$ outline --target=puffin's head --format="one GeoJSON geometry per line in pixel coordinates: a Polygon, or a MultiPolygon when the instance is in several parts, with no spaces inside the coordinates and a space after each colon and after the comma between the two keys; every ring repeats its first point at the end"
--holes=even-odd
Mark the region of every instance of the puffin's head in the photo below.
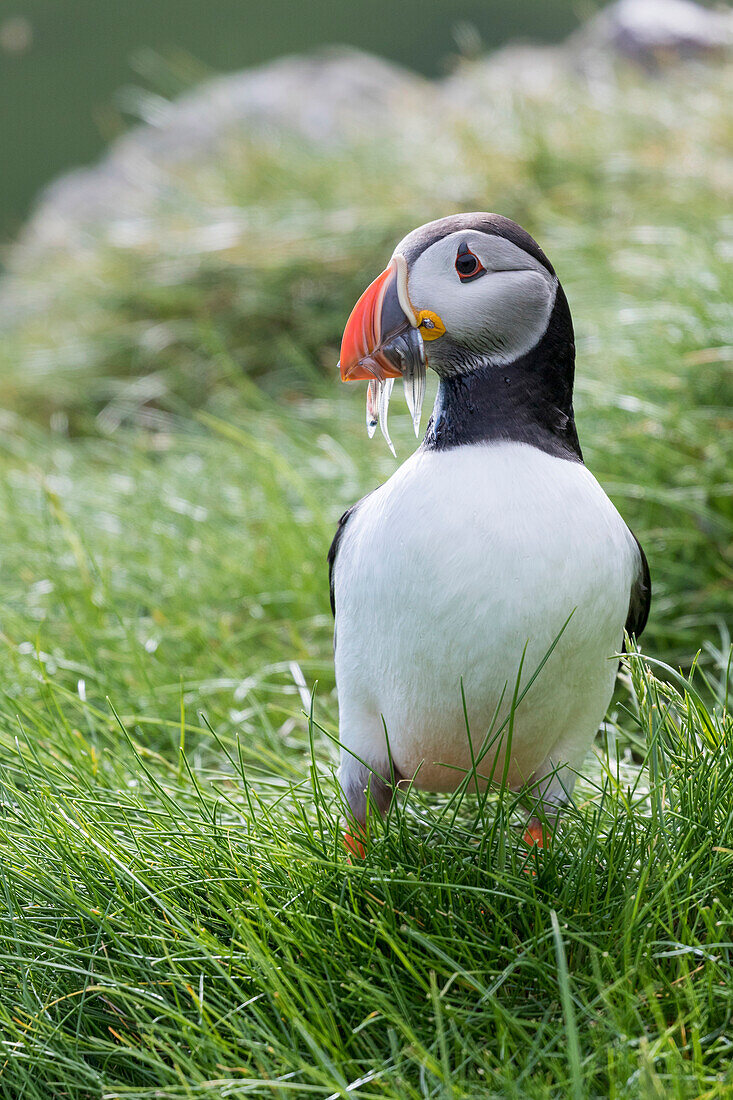
{"type": "Polygon", "coordinates": [[[392,387],[386,380],[404,376],[406,395],[418,428],[426,363],[444,379],[485,368],[506,367],[529,353],[545,336],[557,303],[567,319],[568,339],[572,345],[572,329],[566,304],[552,265],[532,237],[512,220],[491,213],[467,213],[433,221],[411,232],[398,244],[387,267],[360,297],[347,322],[341,346],[340,368],[342,380],[369,380],[367,420],[373,431],[383,391],[392,387]]]}

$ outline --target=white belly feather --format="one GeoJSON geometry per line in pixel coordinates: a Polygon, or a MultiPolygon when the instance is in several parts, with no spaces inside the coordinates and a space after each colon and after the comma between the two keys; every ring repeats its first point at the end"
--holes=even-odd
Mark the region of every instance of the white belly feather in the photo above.
{"type": "MultiPolygon", "coordinates": [[[[419,450],[354,512],[346,525],[335,562],[336,666],[342,742],[378,771],[386,764],[383,717],[396,769],[424,789],[453,790],[471,764],[461,690],[462,681],[473,743],[480,746],[499,707],[499,723],[506,716],[526,646],[521,685],[526,683],[571,615],[561,639],[515,714],[508,777],[512,787],[540,777],[560,763],[578,767],[603,717],[613,689],[617,663],[609,658],[620,649],[638,553],[633,536],[588,469],[521,443],[491,443],[437,452],[419,450]]],[[[347,781],[355,758],[343,752],[341,774],[347,781]]],[[[479,770],[490,773],[494,753],[479,770]]]]}

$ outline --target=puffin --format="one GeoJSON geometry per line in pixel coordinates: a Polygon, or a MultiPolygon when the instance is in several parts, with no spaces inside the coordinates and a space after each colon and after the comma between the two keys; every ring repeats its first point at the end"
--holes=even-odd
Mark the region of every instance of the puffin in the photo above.
{"type": "Polygon", "coordinates": [[[499,785],[517,792],[526,809],[525,843],[545,847],[611,700],[626,633],[639,638],[649,616],[651,577],[643,549],[583,460],[573,409],[575,350],[573,325],[567,300],[552,264],[532,236],[508,217],[476,211],[444,217],[411,231],[396,247],[387,266],[358,299],[344,329],[339,366],[342,381],[367,381],[367,429],[372,436],[378,423],[392,451],[386,415],[394,381],[400,378],[418,436],[427,366],[439,377],[434,407],[421,444],[391,477],[343,513],[328,555],[340,741],[339,785],[348,818],[344,842],[350,853],[363,856],[370,814],[385,814],[396,790],[410,788],[442,792],[499,785]]]}

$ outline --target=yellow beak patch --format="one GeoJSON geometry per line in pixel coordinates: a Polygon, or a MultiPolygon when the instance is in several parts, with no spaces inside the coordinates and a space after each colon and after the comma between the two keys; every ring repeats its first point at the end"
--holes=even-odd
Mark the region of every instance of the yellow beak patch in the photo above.
{"type": "Polygon", "coordinates": [[[430,341],[435,340],[445,334],[446,328],[441,318],[435,312],[428,310],[422,310],[416,313],[417,326],[420,330],[424,341],[430,341]]]}

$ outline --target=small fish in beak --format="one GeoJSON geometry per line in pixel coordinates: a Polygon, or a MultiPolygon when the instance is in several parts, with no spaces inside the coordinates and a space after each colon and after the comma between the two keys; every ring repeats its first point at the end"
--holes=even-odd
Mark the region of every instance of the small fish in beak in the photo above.
{"type": "Polygon", "coordinates": [[[379,404],[379,425],[383,436],[392,454],[396,457],[395,449],[390,437],[388,429],[387,420],[389,403],[394,383],[394,379],[390,378],[380,383],[379,404]]]}
{"type": "Polygon", "coordinates": [[[366,416],[367,434],[370,439],[374,436],[378,422],[378,407],[380,383],[374,378],[369,380],[367,389],[366,404],[366,416]]]}
{"type": "MultiPolygon", "coordinates": [[[[424,349],[424,345],[421,349],[422,353],[420,362],[416,365],[413,360],[406,361],[403,371],[403,384],[405,399],[412,418],[416,437],[419,437],[421,414],[425,394],[426,382],[426,371],[424,349]]],[[[422,346],[422,338],[418,335],[422,346]]]]}
{"type": "Polygon", "coordinates": [[[407,292],[407,265],[404,256],[395,255],[385,270],[367,288],[357,302],[349,318],[343,335],[339,365],[342,381],[368,380],[366,421],[368,436],[372,438],[378,423],[391,452],[395,453],[387,425],[388,406],[395,378],[402,376],[406,401],[412,418],[416,437],[419,433],[421,413],[425,392],[426,362],[423,338],[407,292]]]}

